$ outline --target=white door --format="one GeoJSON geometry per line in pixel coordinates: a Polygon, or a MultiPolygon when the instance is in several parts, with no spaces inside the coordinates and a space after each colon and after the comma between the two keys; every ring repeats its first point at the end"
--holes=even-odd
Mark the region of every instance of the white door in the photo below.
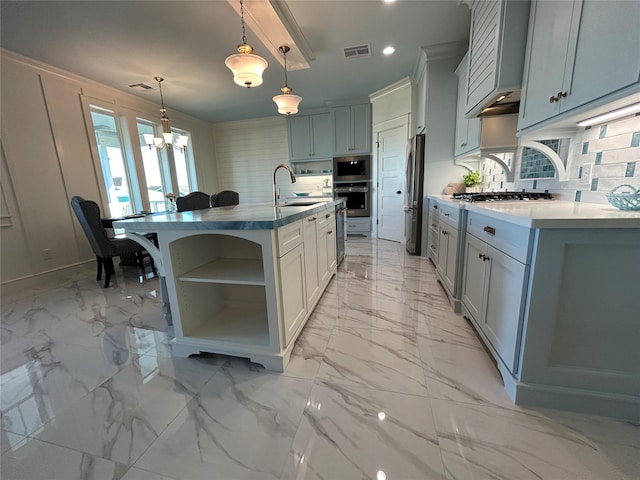
{"type": "Polygon", "coordinates": [[[407,134],[406,124],[378,132],[377,136],[378,154],[378,187],[377,191],[378,217],[378,238],[401,242],[405,242],[404,233],[405,223],[404,200],[406,168],[407,134]]]}

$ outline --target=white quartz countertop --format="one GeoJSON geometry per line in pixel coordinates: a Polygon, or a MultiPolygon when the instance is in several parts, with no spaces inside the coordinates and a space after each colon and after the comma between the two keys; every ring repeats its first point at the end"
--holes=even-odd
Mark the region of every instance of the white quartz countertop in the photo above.
{"type": "Polygon", "coordinates": [[[114,228],[123,229],[127,232],[148,232],[168,230],[265,230],[277,228],[344,202],[343,199],[311,200],[315,204],[295,206],[296,203],[311,203],[301,198],[294,201],[282,202],[283,206],[275,207],[269,203],[250,203],[177,213],[148,215],[144,217],[117,221],[113,223],[114,228]]]}
{"type": "Polygon", "coordinates": [[[434,195],[430,197],[437,200],[468,211],[486,215],[490,217],[531,228],[640,228],[640,211],[623,211],[607,204],[599,204],[553,200],[479,202],[473,203],[452,199],[448,196],[434,195]]]}

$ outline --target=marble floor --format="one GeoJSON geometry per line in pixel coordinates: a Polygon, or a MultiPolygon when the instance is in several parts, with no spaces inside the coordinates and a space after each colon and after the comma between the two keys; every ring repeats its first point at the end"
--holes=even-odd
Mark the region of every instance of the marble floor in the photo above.
{"type": "Polygon", "coordinates": [[[438,479],[565,480],[640,479],[640,427],[608,418],[513,406],[503,390],[500,376],[467,321],[452,312],[428,260],[407,255],[400,244],[384,241],[349,239],[346,259],[299,338],[286,373],[277,375],[243,359],[213,355],[184,359],[172,357],[171,332],[163,320],[156,278],[139,285],[135,269],[119,269],[112,287],[104,290],[94,278],[94,264],[39,281],[3,286],[1,328],[1,479],[10,480],[284,479],[344,479],[407,480],[438,479]]]}

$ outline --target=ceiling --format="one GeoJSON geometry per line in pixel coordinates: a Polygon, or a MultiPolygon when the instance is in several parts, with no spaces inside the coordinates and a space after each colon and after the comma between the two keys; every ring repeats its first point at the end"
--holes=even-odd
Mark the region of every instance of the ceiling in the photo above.
{"type": "MultiPolygon", "coordinates": [[[[163,91],[166,106],[210,122],[228,121],[277,115],[272,98],[284,83],[284,69],[251,29],[247,27],[247,42],[254,47],[254,53],[263,56],[269,63],[262,86],[248,89],[235,85],[224,62],[242,40],[241,22],[237,12],[226,0],[194,1],[22,1],[2,0],[0,7],[0,47],[160,103],[154,76],[164,76],[163,91]],[[153,90],[140,93],[131,90],[128,85],[142,82],[154,86],[153,90]]],[[[368,98],[369,94],[412,74],[420,51],[420,47],[455,41],[467,41],[469,30],[470,9],[459,0],[399,0],[394,3],[385,3],[381,0],[289,0],[285,1],[269,0],[289,11],[312,53],[308,69],[289,71],[288,84],[303,98],[299,112],[325,107],[328,103],[368,98]],[[370,43],[371,57],[345,60],[343,48],[370,43]],[[395,46],[396,52],[390,56],[382,55],[381,50],[388,45],[395,46]]]]}

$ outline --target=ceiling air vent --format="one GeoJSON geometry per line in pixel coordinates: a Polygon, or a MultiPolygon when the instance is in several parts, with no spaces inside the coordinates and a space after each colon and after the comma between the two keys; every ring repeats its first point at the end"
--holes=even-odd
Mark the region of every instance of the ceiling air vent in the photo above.
{"type": "Polygon", "coordinates": [[[363,58],[370,57],[370,44],[366,44],[362,45],[344,48],[344,53],[346,60],[350,60],[358,58],[363,58]]]}
{"type": "Polygon", "coordinates": [[[143,92],[154,89],[153,88],[153,87],[143,83],[139,83],[135,84],[129,84],[128,87],[136,91],[143,92]]]}

